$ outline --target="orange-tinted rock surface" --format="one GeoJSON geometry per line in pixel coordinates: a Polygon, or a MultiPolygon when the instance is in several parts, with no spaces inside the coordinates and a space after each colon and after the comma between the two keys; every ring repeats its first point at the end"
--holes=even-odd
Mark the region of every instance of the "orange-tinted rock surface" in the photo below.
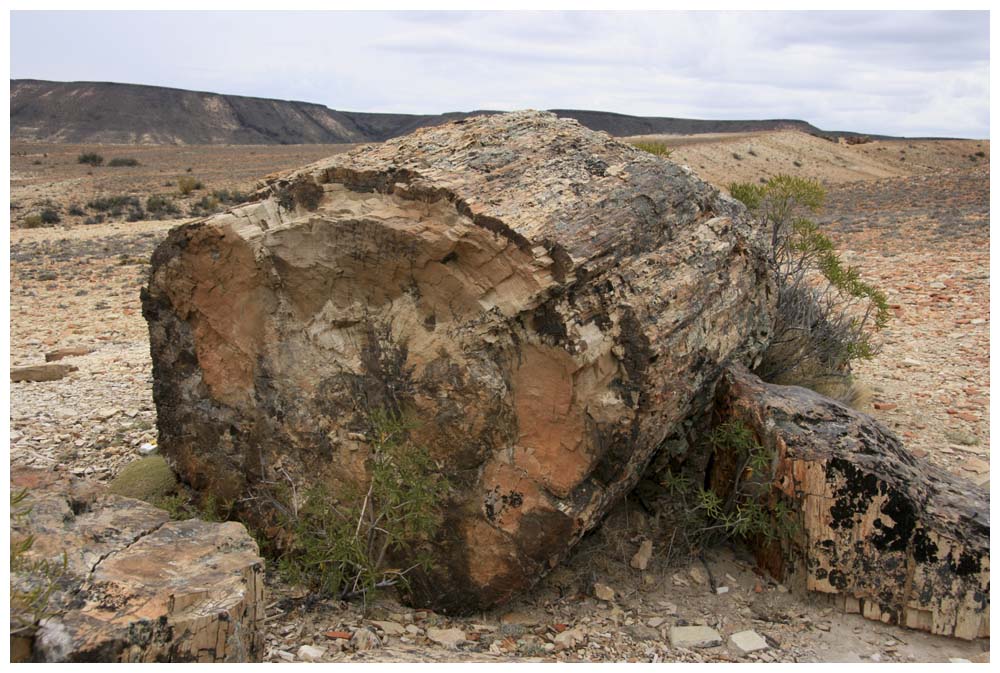
{"type": "Polygon", "coordinates": [[[735,203],[685,169],[549,113],[523,112],[455,122],[318,162],[263,186],[255,202],[176,229],[156,251],[142,307],[149,323],[161,449],[187,482],[235,505],[242,519],[266,528],[275,519],[263,492],[280,482],[301,493],[319,482],[338,495],[367,482],[367,414],[380,410],[405,412],[420,420],[411,439],[427,447],[452,486],[431,572],[411,577],[411,602],[446,611],[471,611],[500,603],[539,580],[634,485],[653,453],[679,422],[704,409],[723,367],[732,360],[752,361],[768,339],[773,292],[765,268],[762,234],[735,203]]]}

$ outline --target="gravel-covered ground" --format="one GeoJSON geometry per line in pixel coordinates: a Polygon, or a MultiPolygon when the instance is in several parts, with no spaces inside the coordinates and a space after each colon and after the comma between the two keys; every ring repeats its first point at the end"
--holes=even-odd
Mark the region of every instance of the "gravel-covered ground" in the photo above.
{"type": "MultiPolygon", "coordinates": [[[[699,560],[668,566],[661,557],[666,541],[654,539],[654,558],[645,572],[628,565],[650,525],[642,512],[621,506],[604,529],[586,539],[563,567],[557,569],[535,590],[504,609],[460,620],[405,608],[384,595],[367,606],[318,599],[273,577],[269,587],[268,658],[278,662],[318,657],[325,661],[552,661],[947,661],[951,658],[988,659],[988,642],[966,643],[884,625],[841,613],[819,596],[797,596],[755,571],[754,563],[737,549],[718,549],[699,560]],[[722,645],[694,650],[670,643],[671,628],[702,624],[718,630],[722,645]],[[764,638],[767,648],[746,655],[733,645],[729,636],[750,629],[764,638]],[[609,601],[596,598],[595,585],[605,585],[615,593],[609,601]]],[[[869,411],[904,437],[912,450],[961,475],[988,486],[989,436],[989,281],[988,168],[974,167],[937,174],[832,185],[825,223],[847,259],[887,290],[896,318],[885,334],[885,349],[877,359],[858,368],[859,377],[873,389],[876,406],[869,411]]],[[[106,482],[138,454],[139,445],[156,440],[147,331],[140,309],[139,291],[147,276],[149,254],[175,222],[137,222],[11,231],[11,366],[43,363],[47,352],[71,346],[91,347],[94,352],[62,360],[79,368],[57,382],[11,384],[11,462],[68,471],[106,482]]]]}

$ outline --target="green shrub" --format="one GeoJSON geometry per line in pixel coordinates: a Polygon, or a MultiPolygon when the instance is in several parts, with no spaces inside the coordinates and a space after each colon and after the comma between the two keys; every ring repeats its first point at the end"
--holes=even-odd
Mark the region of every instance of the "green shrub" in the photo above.
{"type": "Polygon", "coordinates": [[[636,148],[649,153],[666,158],[669,158],[674,151],[668,147],[667,144],[661,141],[636,141],[631,143],[636,148]]]}
{"type": "Polygon", "coordinates": [[[748,427],[737,421],[727,421],[714,428],[703,440],[703,451],[711,455],[713,461],[732,466],[731,474],[717,475],[727,480],[723,483],[713,483],[710,488],[703,484],[704,478],[685,475],[679,471],[667,470],[660,474],[659,482],[663,492],[656,506],[674,527],[670,551],[691,554],[729,540],[747,540],[756,539],[775,540],[792,536],[796,526],[794,512],[779,498],[772,501],[775,457],[772,451],[761,445],[748,427]]]}
{"type": "Polygon", "coordinates": [[[103,156],[93,152],[83,153],[79,155],[77,161],[81,164],[86,164],[95,167],[102,165],[104,161],[103,156]]]}
{"type": "Polygon", "coordinates": [[[132,167],[139,166],[140,162],[133,158],[116,157],[111,159],[108,163],[108,167],[132,167]]]}
{"type": "Polygon", "coordinates": [[[156,216],[173,215],[181,213],[180,209],[170,198],[160,195],[152,195],[147,199],[145,208],[150,214],[156,216]]]}
{"type": "Polygon", "coordinates": [[[39,228],[45,226],[40,215],[29,215],[24,218],[21,225],[25,228],[39,228]]]}
{"type": "Polygon", "coordinates": [[[52,208],[46,208],[41,211],[40,216],[39,216],[43,224],[49,225],[58,224],[61,220],[61,219],[56,209],[52,208]]]}
{"type": "Polygon", "coordinates": [[[779,293],[772,340],[755,372],[766,381],[808,384],[814,381],[849,377],[851,362],[873,358],[879,352],[876,334],[888,324],[889,311],[885,293],[861,279],[858,269],[844,266],[831,241],[806,214],[818,212],[825,198],[825,190],[818,181],[779,174],[762,184],[736,183],[730,185],[730,193],[745,204],[767,229],[770,237],[770,267],[779,293]]]}
{"type": "Polygon", "coordinates": [[[318,486],[305,495],[302,503],[289,505],[285,525],[292,534],[292,541],[279,560],[279,569],[289,581],[309,586],[316,591],[346,599],[358,596],[364,597],[377,588],[407,585],[407,573],[419,567],[427,569],[431,566],[430,544],[441,522],[441,509],[448,492],[448,483],[438,472],[428,450],[409,441],[410,425],[387,413],[377,412],[370,417],[371,456],[368,464],[370,479],[366,489],[360,489],[351,497],[336,498],[325,488],[318,486]],[[392,568],[390,562],[406,558],[407,568],[392,568]]]}
{"type": "Polygon", "coordinates": [[[249,194],[235,190],[222,189],[213,191],[213,197],[223,204],[228,205],[233,205],[246,202],[250,198],[249,194]]]}
{"type": "Polygon", "coordinates": [[[100,212],[108,213],[115,216],[123,214],[126,209],[136,210],[142,208],[138,197],[127,195],[115,195],[117,196],[99,197],[90,201],[86,204],[88,209],[100,212]]]}
{"type": "Polygon", "coordinates": [[[60,561],[32,558],[31,552],[36,538],[31,533],[25,534],[20,529],[31,508],[23,505],[28,493],[27,489],[10,494],[10,636],[30,635],[41,620],[51,615],[49,603],[67,569],[67,554],[62,552],[60,561]]]}
{"type": "Polygon", "coordinates": [[[71,204],[67,211],[69,215],[74,216],[86,216],[86,211],[77,204],[71,204]]]}
{"type": "Polygon", "coordinates": [[[107,489],[112,493],[153,503],[176,490],[177,486],[176,477],[164,458],[158,455],[154,455],[138,459],[126,465],[112,481],[107,489]]]}
{"type": "Polygon", "coordinates": [[[187,195],[194,191],[199,190],[203,188],[203,184],[201,181],[189,176],[182,176],[177,181],[178,190],[181,195],[187,195]]]}
{"type": "Polygon", "coordinates": [[[192,205],[189,209],[189,215],[193,217],[204,217],[218,212],[222,209],[219,199],[214,196],[206,195],[192,205]]]}

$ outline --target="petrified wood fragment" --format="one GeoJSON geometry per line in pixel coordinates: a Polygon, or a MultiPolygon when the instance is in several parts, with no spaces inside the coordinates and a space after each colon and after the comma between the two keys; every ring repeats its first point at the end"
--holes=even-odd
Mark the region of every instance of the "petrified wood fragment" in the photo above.
{"type": "Polygon", "coordinates": [[[379,409],[406,410],[422,421],[412,439],[428,448],[453,485],[432,574],[412,578],[410,600],[442,610],[467,611],[498,604],[537,581],[634,485],[653,452],[675,425],[704,403],[725,362],[753,359],[769,337],[772,296],[761,237],[740,206],[682,168],[549,113],[523,112],[460,121],[327,159],[265,184],[257,201],[174,230],[155,253],[143,305],[150,331],[161,449],[188,483],[234,505],[242,518],[266,529],[274,521],[260,490],[276,484],[300,494],[319,483],[339,495],[367,481],[366,414],[379,409]]]}
{"type": "Polygon", "coordinates": [[[50,561],[49,570],[27,564],[11,576],[12,590],[27,592],[38,587],[53,589],[38,629],[30,623],[35,614],[12,609],[12,645],[20,658],[36,661],[111,662],[260,661],[262,642],[259,628],[263,618],[263,565],[255,543],[241,524],[169,520],[168,513],[143,502],[106,493],[102,487],[49,472],[21,468],[12,473],[12,491],[27,490],[27,496],[14,509],[12,532],[15,541],[34,536],[25,558],[29,561],[50,561]]]}
{"type": "Polygon", "coordinates": [[[774,451],[776,463],[776,496],[785,498],[798,514],[798,533],[783,549],[761,542],[757,550],[771,571],[811,591],[838,595],[846,609],[877,620],[964,639],[989,636],[989,502],[987,492],[909,453],[895,436],[875,420],[804,388],[765,384],[744,369],[733,366],[721,380],[718,412],[724,420],[737,419],[752,428],[763,445],[774,451]]]}

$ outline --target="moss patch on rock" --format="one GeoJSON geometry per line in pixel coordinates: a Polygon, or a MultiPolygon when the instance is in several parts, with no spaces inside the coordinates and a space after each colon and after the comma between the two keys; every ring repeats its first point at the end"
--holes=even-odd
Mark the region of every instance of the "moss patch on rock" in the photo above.
{"type": "Polygon", "coordinates": [[[146,501],[152,504],[166,495],[176,490],[177,480],[173,471],[162,456],[148,456],[132,462],[125,466],[110,484],[109,491],[114,494],[146,501]]]}

